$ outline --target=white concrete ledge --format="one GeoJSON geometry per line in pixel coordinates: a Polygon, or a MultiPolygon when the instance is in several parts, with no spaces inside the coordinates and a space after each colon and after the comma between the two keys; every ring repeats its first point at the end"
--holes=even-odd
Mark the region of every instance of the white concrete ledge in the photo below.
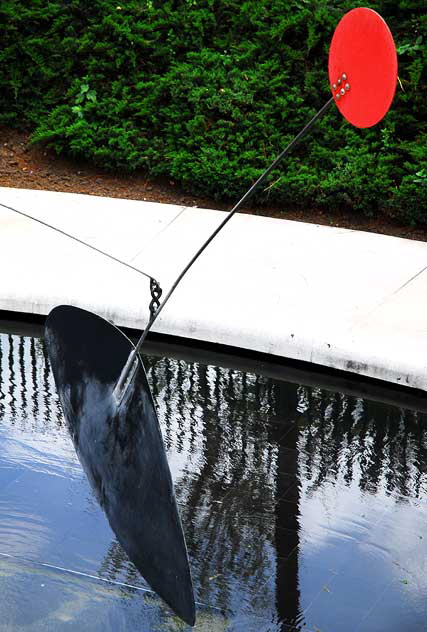
{"type": "MultiPolygon", "coordinates": [[[[427,391],[427,244],[388,236],[241,214],[234,217],[208,248],[184,279],[154,327],[154,331],[203,341],[208,341],[310,362],[427,391]]],[[[0,309],[27,313],[46,314],[56,305],[66,303],[89,309],[112,320],[118,325],[142,329],[148,318],[149,286],[145,278],[39,225],[0,207],[0,258],[2,272],[0,286],[0,309]]],[[[166,292],[181,269],[224,216],[224,212],[152,203],[64,193],[0,188],[0,201],[51,223],[129,262],[156,277],[166,292]]]]}

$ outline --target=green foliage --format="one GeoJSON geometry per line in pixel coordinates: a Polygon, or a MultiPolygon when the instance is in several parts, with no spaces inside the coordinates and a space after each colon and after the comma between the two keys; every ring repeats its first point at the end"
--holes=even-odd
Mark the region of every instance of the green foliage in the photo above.
{"type": "MultiPolygon", "coordinates": [[[[58,152],[86,158],[108,169],[141,170],[172,177],[186,188],[214,196],[237,198],[328,98],[327,56],[331,36],[339,18],[354,4],[341,0],[332,6],[324,0],[150,0],[94,0],[89,4],[78,0],[31,0],[3,0],[0,6],[1,41],[0,46],[0,122],[33,130],[33,142],[43,142],[58,152]]],[[[427,111],[427,17],[422,0],[381,0],[373,5],[389,23],[398,45],[400,86],[391,111],[380,125],[368,130],[355,130],[333,110],[285,164],[273,174],[269,185],[258,197],[258,202],[280,203],[285,207],[349,208],[367,214],[386,213],[413,222],[427,222],[427,111]]]]}

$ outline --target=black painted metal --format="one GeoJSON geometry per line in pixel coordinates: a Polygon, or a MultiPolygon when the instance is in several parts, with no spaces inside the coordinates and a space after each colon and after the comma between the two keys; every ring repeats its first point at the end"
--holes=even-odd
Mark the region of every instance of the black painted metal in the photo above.
{"type": "Polygon", "coordinates": [[[195,624],[195,604],[187,551],[160,429],[144,367],[138,352],[152,325],[185,274],[218,233],[266,179],[271,172],[335,101],[331,98],[301,131],[246,193],[191,259],[174,283],[163,301],[159,303],[161,289],[151,277],[150,320],[136,347],[115,327],[101,318],[83,310],[68,306],[56,307],[46,320],[45,333],[47,348],[62,406],[79,458],[119,541],[135,565],[152,587],[186,623],[195,624]]]}
{"type": "Polygon", "coordinates": [[[160,428],[142,361],[139,359],[123,399],[119,405],[113,394],[114,386],[130,353],[134,347],[127,337],[109,322],[89,312],[71,306],[60,306],[51,311],[45,325],[45,339],[62,407],[79,459],[119,541],[131,560],[151,586],[186,623],[195,625],[195,604],[187,551],[160,428]]]}
{"type": "Polygon", "coordinates": [[[183,277],[210,243],[240,208],[252,197],[255,192],[285,157],[304,137],[311,129],[318,120],[326,113],[334,102],[334,97],[331,97],[296,136],[251,187],[239,201],[231,210],[221,223],[199,249],[182,271],[177,278],[157,310],[150,320],[136,346],[136,351],[139,351],[150,329],[183,277]]]}
{"type": "Polygon", "coordinates": [[[158,283],[158,282],[153,279],[150,279],[150,292],[152,299],[149,305],[150,319],[154,316],[160,305],[160,300],[162,293],[162,289],[158,283]]]}
{"type": "Polygon", "coordinates": [[[135,352],[132,353],[125,364],[115,389],[116,396],[120,399],[123,396],[127,381],[128,376],[133,367],[136,357],[152,326],[182,279],[195,262],[215,237],[235,214],[253,195],[259,187],[292,149],[298,144],[311,129],[314,125],[329,109],[334,102],[334,97],[331,97],[287,146],[231,210],[224,219],[203,244],[180,273],[156,311],[150,315],[149,321],[136,345],[135,352]]]}

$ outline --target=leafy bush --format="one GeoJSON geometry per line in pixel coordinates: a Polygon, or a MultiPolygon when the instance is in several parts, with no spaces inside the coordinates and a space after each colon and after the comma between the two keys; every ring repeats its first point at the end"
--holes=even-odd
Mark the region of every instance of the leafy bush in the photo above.
{"type": "MultiPolygon", "coordinates": [[[[34,142],[43,142],[59,153],[88,158],[105,168],[127,170],[144,169],[150,173],[171,176],[189,190],[233,199],[242,193],[329,96],[327,61],[329,43],[337,22],[353,3],[341,0],[331,7],[325,0],[164,0],[92,1],[70,0],[26,3],[21,0],[3,0],[0,7],[2,38],[0,46],[0,122],[32,129],[34,142]]],[[[427,18],[422,0],[379,1],[373,5],[389,23],[398,45],[401,83],[392,109],[383,122],[370,130],[355,130],[335,112],[328,113],[312,134],[273,175],[269,185],[258,197],[258,203],[267,201],[289,206],[333,208],[344,207],[368,214],[387,213],[412,222],[427,222],[426,181],[427,175],[426,82],[427,18]]]]}

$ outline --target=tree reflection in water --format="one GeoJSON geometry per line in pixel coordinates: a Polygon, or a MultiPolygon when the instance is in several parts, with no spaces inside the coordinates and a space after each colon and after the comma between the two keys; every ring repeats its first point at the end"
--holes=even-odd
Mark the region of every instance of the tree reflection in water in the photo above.
{"type": "Polygon", "coordinates": [[[373,495],[381,491],[401,502],[409,496],[417,498],[426,496],[427,428],[423,414],[317,388],[294,385],[232,370],[164,358],[149,358],[151,379],[175,476],[177,490],[199,598],[226,609],[242,608],[255,613],[267,613],[285,624],[302,624],[297,550],[299,543],[301,493],[309,496],[324,486],[343,481],[346,486],[356,482],[362,492],[373,495]],[[179,465],[175,463],[175,454],[180,454],[179,465]]]}
{"type": "MultiPolygon", "coordinates": [[[[304,621],[300,561],[301,555],[302,509],[309,498],[323,490],[354,486],[367,497],[388,496],[397,504],[427,498],[427,426],[424,414],[318,388],[291,384],[240,371],[163,357],[147,356],[146,362],[175,484],[191,560],[197,598],[230,612],[264,617],[276,622],[278,631],[291,622],[302,628],[304,621]]],[[[0,416],[17,425],[61,423],[57,399],[42,342],[31,338],[0,336],[0,416]]],[[[103,575],[141,584],[138,574],[117,543],[113,542],[100,570],[103,575]]]]}

